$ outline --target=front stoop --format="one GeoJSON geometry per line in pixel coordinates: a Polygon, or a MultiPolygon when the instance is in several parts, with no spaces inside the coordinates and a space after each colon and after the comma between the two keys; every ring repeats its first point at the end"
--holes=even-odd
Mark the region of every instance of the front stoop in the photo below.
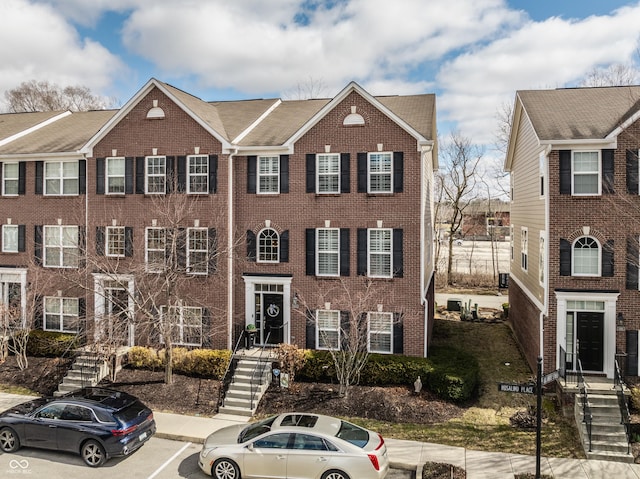
{"type": "Polygon", "coordinates": [[[83,351],[77,356],[72,365],[63,379],[62,383],[58,385],[58,390],[54,392],[54,396],[58,397],[83,387],[96,386],[109,372],[109,367],[107,362],[103,356],[95,353],[83,351]]]}
{"type": "Polygon", "coordinates": [[[634,458],[630,451],[625,428],[622,423],[620,410],[616,393],[612,388],[602,388],[595,390],[589,389],[588,399],[592,415],[591,451],[589,451],[589,441],[586,423],[583,420],[583,411],[581,395],[577,394],[576,396],[574,413],[584,451],[588,459],[594,459],[630,463],[634,463],[634,458]]]}
{"type": "Polygon", "coordinates": [[[240,416],[253,416],[261,398],[268,387],[271,380],[271,358],[254,358],[245,356],[240,359],[234,372],[233,378],[225,395],[222,406],[219,409],[219,413],[230,414],[240,416]]]}

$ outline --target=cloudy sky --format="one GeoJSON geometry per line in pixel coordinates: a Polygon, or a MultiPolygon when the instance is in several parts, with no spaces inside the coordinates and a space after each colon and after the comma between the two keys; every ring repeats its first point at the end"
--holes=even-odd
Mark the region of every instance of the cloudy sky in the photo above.
{"type": "Polygon", "coordinates": [[[311,80],[324,86],[323,96],[332,96],[353,79],[375,95],[437,93],[438,122],[441,135],[454,128],[477,143],[490,145],[494,140],[496,110],[505,102],[512,102],[517,89],[575,87],[589,71],[618,63],[637,63],[640,26],[640,0],[75,0],[0,0],[0,93],[15,87],[25,80],[47,80],[62,85],[83,85],[100,94],[125,102],[152,76],[207,100],[280,97],[311,80]]]}

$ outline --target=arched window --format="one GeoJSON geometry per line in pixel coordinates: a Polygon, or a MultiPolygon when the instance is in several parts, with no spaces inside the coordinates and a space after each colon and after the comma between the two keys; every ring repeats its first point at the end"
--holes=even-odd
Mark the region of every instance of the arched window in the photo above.
{"type": "Polygon", "coordinates": [[[279,262],[279,237],[278,232],[270,228],[265,228],[258,233],[258,253],[257,262],[263,262],[275,263],[279,262]]]}
{"type": "Polygon", "coordinates": [[[583,236],[579,238],[574,242],[572,250],[573,254],[573,262],[572,260],[573,270],[572,275],[577,276],[600,276],[601,250],[599,243],[592,237],[583,236]]]}

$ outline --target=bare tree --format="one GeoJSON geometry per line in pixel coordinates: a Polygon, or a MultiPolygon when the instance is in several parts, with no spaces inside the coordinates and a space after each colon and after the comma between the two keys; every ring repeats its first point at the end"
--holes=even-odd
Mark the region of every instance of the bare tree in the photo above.
{"type": "Polygon", "coordinates": [[[16,88],[6,91],[4,95],[9,113],[48,111],[85,111],[95,109],[105,109],[115,106],[116,102],[114,99],[108,99],[92,94],[87,86],[71,86],[61,87],[48,81],[41,81],[31,80],[22,83],[16,88]]]}
{"type": "Polygon", "coordinates": [[[617,63],[608,66],[608,68],[596,67],[589,71],[579,84],[582,87],[626,86],[637,84],[640,73],[634,65],[630,64],[617,63]]]}
{"type": "Polygon", "coordinates": [[[326,96],[327,86],[322,79],[316,79],[311,76],[304,81],[297,83],[296,87],[295,87],[283,92],[283,98],[289,100],[303,100],[319,98],[326,96]]]}

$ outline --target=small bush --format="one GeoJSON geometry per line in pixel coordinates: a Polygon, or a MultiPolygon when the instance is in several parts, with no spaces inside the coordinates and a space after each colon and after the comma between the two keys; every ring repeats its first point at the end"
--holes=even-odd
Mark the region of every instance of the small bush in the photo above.
{"type": "MultiPolygon", "coordinates": [[[[173,368],[174,372],[194,377],[221,379],[231,358],[231,352],[227,350],[196,349],[192,350],[177,347],[172,349],[173,359],[173,368]]],[[[166,350],[156,350],[152,348],[142,347],[132,347],[127,354],[127,362],[129,366],[135,369],[144,369],[155,370],[163,368],[166,363],[166,350]]]]}
{"type": "Polygon", "coordinates": [[[32,356],[41,357],[60,357],[69,356],[74,350],[82,345],[82,343],[77,334],[64,333],[39,330],[30,330],[27,346],[27,354],[32,356]]]}
{"type": "Polygon", "coordinates": [[[427,384],[427,388],[442,398],[449,401],[458,402],[466,401],[472,397],[477,388],[479,381],[479,365],[477,359],[467,352],[453,348],[444,348],[432,347],[430,357],[434,369],[428,377],[427,384]]]}
{"type": "Polygon", "coordinates": [[[289,375],[289,380],[292,384],[297,373],[304,365],[306,358],[305,351],[292,344],[280,343],[276,349],[276,353],[281,370],[289,375]]]}
{"type": "Polygon", "coordinates": [[[630,391],[630,406],[631,410],[635,412],[639,412],[640,410],[640,387],[635,386],[637,387],[632,387],[630,391]]]}
{"type": "Polygon", "coordinates": [[[163,362],[159,356],[157,350],[152,348],[137,346],[135,346],[130,348],[127,354],[127,364],[134,369],[142,369],[155,370],[163,367],[163,362]]]}

